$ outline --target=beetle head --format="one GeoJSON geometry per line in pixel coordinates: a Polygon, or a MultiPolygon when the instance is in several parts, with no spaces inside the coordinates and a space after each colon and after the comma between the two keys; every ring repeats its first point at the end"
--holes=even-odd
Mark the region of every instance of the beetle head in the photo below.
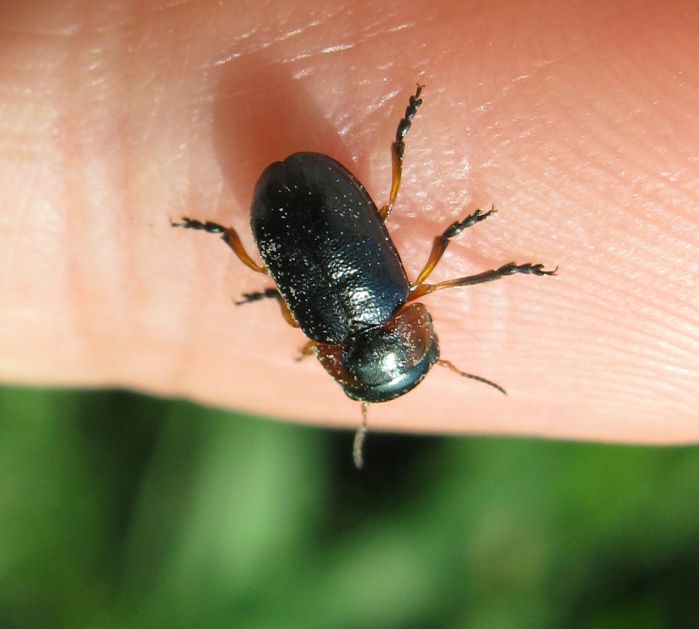
{"type": "Polygon", "coordinates": [[[431,367],[439,358],[439,346],[433,329],[431,316],[422,304],[415,303],[400,310],[383,326],[370,329],[351,337],[342,346],[319,345],[317,349],[318,358],[325,369],[342,385],[345,392],[350,398],[367,402],[384,402],[403,395],[419,384],[431,367]]]}

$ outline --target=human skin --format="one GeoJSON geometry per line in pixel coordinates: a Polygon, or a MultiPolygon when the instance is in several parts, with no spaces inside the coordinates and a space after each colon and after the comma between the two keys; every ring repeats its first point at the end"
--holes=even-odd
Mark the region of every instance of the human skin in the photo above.
{"type": "Polygon", "coordinates": [[[455,220],[494,203],[498,213],[455,239],[433,277],[437,280],[477,273],[511,261],[559,265],[558,277],[517,276],[425,297],[446,360],[506,387],[509,396],[438,367],[409,395],[368,409],[371,428],[456,433],[518,434],[653,443],[692,442],[699,438],[697,247],[699,239],[699,79],[695,68],[699,4],[650,2],[351,3],[219,2],[3,2],[0,12],[3,45],[0,49],[0,377],[6,383],[83,387],[121,386],[279,418],[327,425],[356,426],[360,410],[312,357],[299,364],[293,360],[306,339],[285,323],[273,300],[235,308],[231,298],[272,285],[269,279],[244,267],[214,235],[170,228],[169,219],[184,215],[234,226],[252,256],[257,257],[247,221],[253,185],[266,165],[298,150],[323,151],[349,166],[379,204],[385,202],[390,182],[390,143],[416,81],[425,82],[424,101],[407,138],[403,184],[388,225],[411,278],[422,268],[434,237],[455,220]]]}

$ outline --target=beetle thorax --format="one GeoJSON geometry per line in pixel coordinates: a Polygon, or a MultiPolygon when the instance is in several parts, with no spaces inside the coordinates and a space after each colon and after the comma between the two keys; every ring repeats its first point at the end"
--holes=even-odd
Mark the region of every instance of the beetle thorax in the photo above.
{"type": "Polygon", "coordinates": [[[373,328],[351,337],[340,347],[320,349],[319,358],[324,367],[341,383],[347,395],[352,398],[369,402],[380,402],[390,400],[406,393],[419,383],[439,357],[439,347],[430,315],[422,304],[413,304],[402,309],[385,325],[373,328]]]}

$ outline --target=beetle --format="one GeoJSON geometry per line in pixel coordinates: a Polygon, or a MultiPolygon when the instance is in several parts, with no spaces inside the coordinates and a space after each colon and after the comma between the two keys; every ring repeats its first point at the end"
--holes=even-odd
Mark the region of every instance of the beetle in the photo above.
{"type": "Polygon", "coordinates": [[[482,377],[459,370],[450,362],[440,358],[440,349],[429,312],[423,304],[415,300],[436,291],[454,287],[478,284],[517,274],[555,276],[557,269],[545,270],[542,263],[507,264],[478,274],[435,283],[426,283],[454,236],[496,213],[492,207],[487,213],[478,209],[460,221],[456,221],[435,238],[427,261],[415,280],[410,281],[385,224],[396,201],[401,181],[406,136],[421,103],[423,86],[418,84],[398,124],[392,147],[392,179],[388,201],[379,209],[355,175],[331,157],[320,153],[296,152],[281,162],[273,162],[262,172],[254,191],[251,208],[251,228],[263,264],[258,264],[245,250],[235,229],[217,223],[183,217],[179,223],[171,221],[172,226],[218,234],[248,268],[272,278],[276,287],[244,294],[238,305],[268,298],[277,299],[287,323],[302,330],[309,339],[301,351],[301,358],[314,353],[327,372],[340,384],[348,397],[361,402],[361,423],[354,438],[353,459],[359,469],[363,464],[362,448],[366,432],[368,404],[394,400],[417,386],[435,363],[444,366],[464,377],[483,382],[506,394],[504,388],[482,377]]]}

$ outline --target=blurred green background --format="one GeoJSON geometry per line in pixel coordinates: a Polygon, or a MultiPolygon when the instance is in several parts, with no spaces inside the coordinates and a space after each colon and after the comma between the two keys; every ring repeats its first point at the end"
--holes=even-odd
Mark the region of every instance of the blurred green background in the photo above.
{"type": "Polygon", "coordinates": [[[277,423],[124,392],[60,392],[1,389],[0,394],[0,628],[79,627],[271,627],[699,627],[699,448],[645,448],[484,438],[422,438],[369,433],[365,470],[358,474],[351,465],[351,434],[277,423]]]}

